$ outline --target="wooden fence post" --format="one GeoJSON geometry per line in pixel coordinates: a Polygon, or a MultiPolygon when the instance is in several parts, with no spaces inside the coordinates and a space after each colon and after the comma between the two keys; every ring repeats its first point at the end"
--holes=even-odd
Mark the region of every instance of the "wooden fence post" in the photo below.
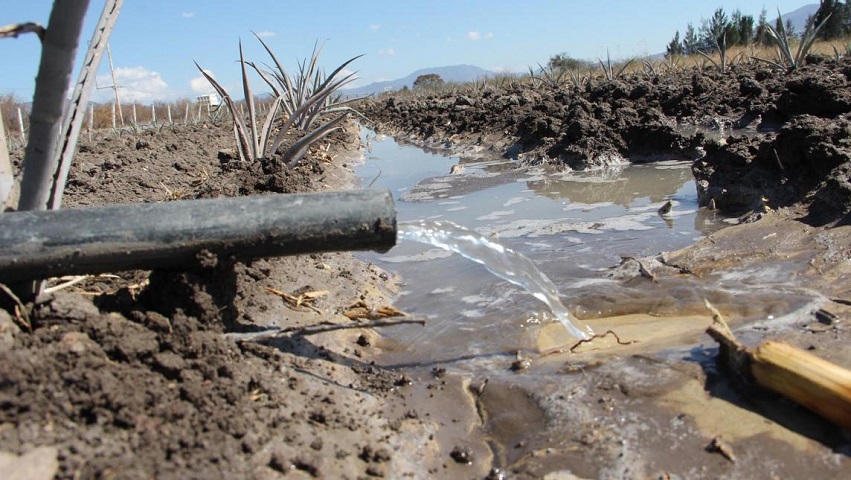
{"type": "Polygon", "coordinates": [[[26,143],[25,134],[25,127],[21,108],[19,107],[17,110],[18,120],[20,128],[20,134],[22,142],[26,143]]]}

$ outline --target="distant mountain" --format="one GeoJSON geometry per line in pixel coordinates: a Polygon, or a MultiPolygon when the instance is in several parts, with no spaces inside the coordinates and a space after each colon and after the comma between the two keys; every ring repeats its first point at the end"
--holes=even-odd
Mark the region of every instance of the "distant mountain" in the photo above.
{"type": "MultiPolygon", "coordinates": [[[[788,19],[794,27],[794,31],[798,34],[802,33],[805,28],[807,19],[811,16],[815,14],[819,7],[818,3],[805,5],[791,12],[781,14],[781,15],[785,23],[788,19]]],[[[771,26],[775,26],[777,17],[775,17],[770,21],[771,26]]]]}
{"type": "MultiPolygon", "coordinates": [[[[417,77],[427,74],[437,74],[446,82],[470,82],[481,78],[497,76],[495,72],[471,65],[455,65],[453,66],[422,68],[403,78],[387,81],[375,82],[365,86],[340,90],[345,96],[361,96],[399,90],[406,86],[411,89],[417,77]]],[[[805,28],[807,19],[818,11],[819,3],[811,3],[803,6],[793,11],[781,14],[784,20],[790,20],[795,29],[795,32],[800,34],[805,28]]],[[[776,17],[770,20],[772,27],[776,22],[776,17]]],[[[653,56],[665,56],[661,53],[653,56]]]]}
{"type": "Polygon", "coordinates": [[[361,96],[389,91],[399,90],[406,86],[411,89],[414,82],[419,76],[427,74],[437,74],[446,82],[455,82],[457,83],[474,81],[481,78],[496,76],[495,72],[489,71],[476,66],[468,65],[454,65],[456,66],[435,67],[420,69],[403,78],[389,81],[375,82],[365,86],[341,90],[341,93],[348,96],[361,96]]]}

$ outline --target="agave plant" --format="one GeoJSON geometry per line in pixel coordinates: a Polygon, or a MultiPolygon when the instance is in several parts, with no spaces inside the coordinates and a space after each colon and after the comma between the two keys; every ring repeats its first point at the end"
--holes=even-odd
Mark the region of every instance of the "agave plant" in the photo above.
{"type": "Polygon", "coordinates": [[[223,87],[196,63],[198,68],[221,97],[234,118],[234,131],[241,161],[262,159],[278,152],[288,132],[294,127],[307,133],[282,154],[281,158],[287,166],[292,167],[302,158],[311,145],[340,127],[340,123],[354,110],[341,105],[337,98],[332,96],[343,86],[353,80],[353,73],[340,78],[336,78],[341,71],[359,56],[351,59],[340,66],[326,79],[316,67],[319,51],[316,47],[309,63],[305,61],[300,66],[300,75],[294,79],[290,77],[267,44],[257,36],[277,66],[278,71],[266,71],[258,67],[256,63],[245,61],[240,41],[240,60],[244,93],[248,110],[246,122],[232,98],[223,87]],[[272,90],[274,99],[259,128],[257,122],[257,108],[248,77],[247,66],[255,70],[272,90]],[[335,118],[310,130],[318,118],[329,113],[343,113],[335,118]],[[280,110],[286,114],[275,137],[270,137],[280,110]]]}
{"type": "Polygon", "coordinates": [[[310,58],[300,62],[297,75],[293,76],[288,73],[266,42],[255,33],[255,35],[264,47],[274,63],[275,69],[263,70],[254,63],[249,63],[277,95],[283,97],[282,107],[289,117],[294,118],[293,126],[301,130],[306,130],[320,115],[344,111],[353,112],[346,104],[358,100],[342,101],[339,89],[355,80],[355,73],[344,74],[345,68],[363,55],[353,57],[336,68],[331,74],[326,76],[322,69],[316,68],[323,45],[316,43],[310,58]]]}
{"type": "Polygon", "coordinates": [[[550,66],[551,67],[545,67],[538,63],[539,69],[539,74],[536,74],[532,67],[529,67],[530,77],[532,79],[553,87],[558,87],[564,84],[564,79],[568,71],[567,69],[558,68],[550,66]]]}
{"type": "Polygon", "coordinates": [[[246,63],[253,68],[281,100],[281,106],[287,117],[277,134],[272,146],[272,153],[277,151],[291,128],[309,132],[283,155],[287,165],[294,165],[313,143],[337,129],[344,118],[351,114],[367,119],[346,104],[360,100],[356,98],[344,101],[338,91],[356,78],[354,73],[343,74],[345,68],[363,55],[353,57],[336,68],[331,74],[326,76],[322,69],[317,68],[318,59],[323,47],[316,42],[310,58],[299,63],[298,75],[291,76],[265,41],[255,33],[256,37],[264,47],[275,65],[275,69],[264,70],[252,62],[246,63]],[[317,127],[311,126],[323,116],[340,112],[341,115],[317,127]]]}
{"type": "Polygon", "coordinates": [[[275,99],[261,126],[258,130],[256,114],[256,103],[248,76],[241,41],[239,41],[239,50],[243,89],[245,100],[248,110],[248,117],[246,122],[236,103],[220,83],[219,83],[196,62],[194,62],[197,68],[221,97],[231,114],[234,122],[233,126],[237,149],[240,158],[243,162],[257,160],[261,158],[265,158],[273,122],[282,100],[279,96],[275,99]]]}
{"type": "Polygon", "coordinates": [[[829,18],[830,14],[827,15],[822,22],[815,26],[811,22],[807,27],[801,37],[796,53],[792,54],[792,50],[782,17],[778,8],[778,28],[776,29],[767,24],[764,24],[768,37],[777,47],[778,57],[777,61],[754,57],[755,60],[764,62],[772,65],[778,68],[793,70],[801,66],[805,63],[805,59],[815,40],[819,31],[829,18]]]}
{"type": "Polygon", "coordinates": [[[653,76],[658,76],[658,69],[657,69],[655,64],[649,60],[643,60],[642,63],[644,68],[644,72],[648,75],[653,76]]]}
{"type": "Polygon", "coordinates": [[[610,57],[608,49],[607,52],[607,60],[605,65],[602,60],[598,60],[601,68],[603,71],[605,78],[610,81],[623,75],[625,71],[635,60],[634,58],[629,60],[625,62],[616,70],[615,70],[610,57]]]}
{"type": "Polygon", "coordinates": [[[715,45],[720,57],[720,63],[715,61],[715,60],[703,51],[697,51],[697,53],[716,66],[720,68],[721,72],[726,72],[728,63],[727,60],[727,50],[728,52],[726,37],[726,31],[720,37],[715,39],[715,45]]]}

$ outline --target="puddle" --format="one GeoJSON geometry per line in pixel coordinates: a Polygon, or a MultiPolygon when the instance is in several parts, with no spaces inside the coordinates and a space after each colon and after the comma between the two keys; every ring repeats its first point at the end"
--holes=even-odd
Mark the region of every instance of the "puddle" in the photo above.
{"type": "MultiPolygon", "coordinates": [[[[611,338],[578,349],[590,357],[618,347],[619,351],[657,350],[695,343],[710,321],[703,303],[705,297],[723,312],[735,312],[740,322],[756,322],[783,317],[812,307],[814,295],[767,281],[777,276],[768,265],[758,271],[729,271],[722,276],[687,280],[679,278],[632,283],[609,278],[608,273],[626,257],[643,257],[680,249],[729,224],[727,219],[699,207],[689,161],[666,161],[650,164],[622,165],[591,172],[560,172],[543,167],[519,168],[511,161],[489,158],[452,156],[400,144],[389,138],[375,138],[368,132],[371,150],[356,171],[365,184],[390,189],[397,203],[397,218],[400,223],[422,221],[454,222],[531,259],[554,284],[571,314],[599,334],[614,329],[624,341],[638,342],[625,348],[611,338]],[[672,208],[667,216],[657,212],[668,201],[672,208]]],[[[387,254],[364,253],[359,256],[399,275],[406,281],[394,305],[427,321],[427,326],[403,326],[382,330],[398,345],[384,360],[390,364],[429,365],[442,362],[464,370],[487,369],[495,361],[504,369],[505,359],[519,350],[548,351],[576,342],[543,303],[514,284],[490,274],[484,266],[436,247],[403,240],[387,254]]]]}

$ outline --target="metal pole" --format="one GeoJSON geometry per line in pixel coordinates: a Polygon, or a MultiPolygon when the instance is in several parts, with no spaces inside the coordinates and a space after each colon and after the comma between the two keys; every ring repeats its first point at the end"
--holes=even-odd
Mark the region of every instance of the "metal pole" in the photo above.
{"type": "Polygon", "coordinates": [[[189,268],[197,264],[198,253],[207,251],[216,255],[241,259],[331,251],[368,250],[386,251],[396,243],[396,222],[394,204],[389,191],[360,190],[294,195],[277,195],[125,205],[48,211],[7,212],[0,216],[0,283],[18,282],[75,274],[90,274],[134,269],[189,268]]]}

